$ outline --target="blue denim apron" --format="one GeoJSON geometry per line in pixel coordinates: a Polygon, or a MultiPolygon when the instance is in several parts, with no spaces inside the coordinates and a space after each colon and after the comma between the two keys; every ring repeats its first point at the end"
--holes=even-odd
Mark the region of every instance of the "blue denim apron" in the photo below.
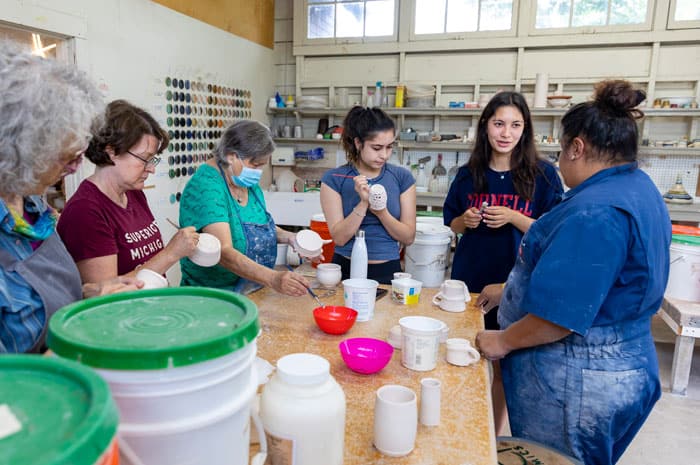
{"type": "Polygon", "coordinates": [[[606,465],[616,463],[644,422],[661,393],[655,347],[651,336],[649,319],[631,324],[591,327],[585,338],[574,333],[557,342],[513,352],[501,361],[510,425],[513,436],[534,439],[580,459],[587,464],[606,465]]]}
{"type": "MultiPolygon", "coordinates": [[[[259,264],[269,268],[273,268],[276,262],[277,250],[277,239],[276,226],[272,217],[266,210],[267,223],[260,224],[247,222],[243,221],[240,211],[241,206],[237,204],[228,188],[228,182],[221,166],[218,167],[226,184],[229,195],[228,199],[229,205],[229,209],[235,212],[243,229],[243,231],[246,241],[246,249],[244,254],[249,258],[259,264]]],[[[248,294],[257,290],[263,287],[261,284],[239,277],[238,281],[234,284],[231,291],[243,294],[248,294]]],[[[248,191],[259,205],[264,209],[264,205],[262,201],[254,190],[250,189],[248,191]]]]}

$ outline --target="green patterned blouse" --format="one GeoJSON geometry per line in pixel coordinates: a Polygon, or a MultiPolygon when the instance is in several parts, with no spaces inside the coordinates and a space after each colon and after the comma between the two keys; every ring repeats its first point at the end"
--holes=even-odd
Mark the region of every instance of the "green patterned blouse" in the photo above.
{"type": "MultiPolygon", "coordinates": [[[[267,217],[263,194],[259,186],[251,187],[250,192],[247,205],[241,206],[232,198],[227,185],[218,169],[206,164],[202,164],[187,184],[181,197],[179,219],[181,226],[194,226],[199,233],[207,225],[214,223],[224,222],[229,224],[234,248],[244,254],[247,242],[237,214],[233,209],[238,209],[243,221],[258,224],[267,224],[267,217]]],[[[218,288],[230,288],[238,281],[239,277],[223,267],[219,265],[212,267],[201,267],[196,265],[187,258],[183,258],[180,263],[182,272],[181,285],[217,287],[218,288]]]]}

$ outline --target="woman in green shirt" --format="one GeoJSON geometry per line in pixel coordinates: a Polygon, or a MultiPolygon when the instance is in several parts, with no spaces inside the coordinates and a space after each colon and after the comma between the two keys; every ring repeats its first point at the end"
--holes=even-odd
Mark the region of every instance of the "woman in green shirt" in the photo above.
{"type": "Polygon", "coordinates": [[[187,258],[181,259],[182,285],[194,285],[221,288],[243,293],[251,292],[263,286],[268,286],[283,294],[294,296],[303,295],[310,283],[301,275],[287,271],[277,271],[273,269],[275,262],[278,242],[295,245],[294,234],[277,227],[267,211],[262,191],[258,185],[262,172],[262,167],[268,163],[275,146],[268,129],[257,121],[241,120],[227,128],[214,151],[214,157],[200,167],[185,187],[180,204],[180,223],[194,226],[197,231],[213,234],[220,240],[222,246],[220,263],[213,267],[207,268],[198,266],[187,258]]]}

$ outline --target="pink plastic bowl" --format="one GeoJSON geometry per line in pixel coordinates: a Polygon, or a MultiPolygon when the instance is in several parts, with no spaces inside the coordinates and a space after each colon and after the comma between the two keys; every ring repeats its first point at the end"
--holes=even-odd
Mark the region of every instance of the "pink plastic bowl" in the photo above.
{"type": "Polygon", "coordinates": [[[343,341],[339,344],[339,349],[342,357],[347,366],[353,371],[364,374],[369,374],[379,372],[388,364],[391,359],[394,349],[391,345],[382,340],[371,338],[351,338],[343,341]]]}

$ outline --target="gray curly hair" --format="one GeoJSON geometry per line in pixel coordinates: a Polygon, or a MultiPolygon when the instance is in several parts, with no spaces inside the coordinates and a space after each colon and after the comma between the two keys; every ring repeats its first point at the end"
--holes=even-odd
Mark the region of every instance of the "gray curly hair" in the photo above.
{"type": "Polygon", "coordinates": [[[21,50],[18,45],[7,41],[0,41],[0,196],[22,196],[50,186],[39,186],[39,177],[52,169],[60,158],[69,151],[78,151],[84,147],[93,129],[98,122],[96,117],[103,112],[104,105],[97,89],[84,73],[71,66],[35,56],[21,50]]]}
{"type": "Polygon", "coordinates": [[[236,153],[241,160],[250,159],[254,160],[271,155],[275,148],[275,144],[272,138],[269,128],[257,121],[249,120],[241,120],[234,123],[225,130],[220,140],[214,150],[214,155],[218,163],[225,167],[229,165],[226,156],[236,153]]]}

